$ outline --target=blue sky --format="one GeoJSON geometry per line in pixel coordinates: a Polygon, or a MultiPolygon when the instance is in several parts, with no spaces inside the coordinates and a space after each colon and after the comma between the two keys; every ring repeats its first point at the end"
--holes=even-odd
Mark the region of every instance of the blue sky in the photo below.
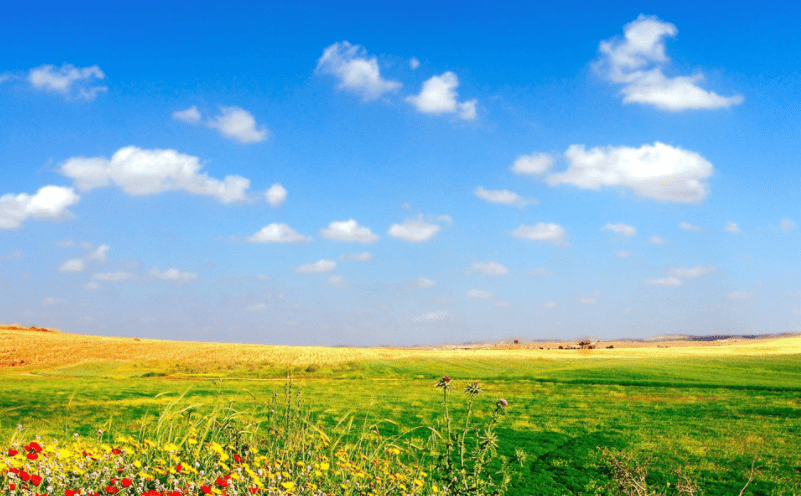
{"type": "Polygon", "coordinates": [[[212,341],[337,345],[426,344],[511,338],[644,337],[666,334],[747,334],[801,330],[801,104],[801,41],[798,2],[775,2],[761,9],[734,2],[644,2],[546,4],[405,2],[401,5],[232,2],[227,4],[162,2],[110,5],[106,2],[39,3],[8,6],[0,24],[0,107],[0,321],[55,327],[71,332],[212,341]]]}

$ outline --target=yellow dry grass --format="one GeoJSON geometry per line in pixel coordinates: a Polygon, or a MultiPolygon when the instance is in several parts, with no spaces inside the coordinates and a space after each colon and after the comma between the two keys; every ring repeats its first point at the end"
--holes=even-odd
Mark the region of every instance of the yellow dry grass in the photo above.
{"type": "Polygon", "coordinates": [[[4,325],[0,325],[0,368],[17,367],[41,367],[62,366],[88,362],[159,362],[163,361],[193,364],[269,363],[279,365],[305,366],[311,364],[334,365],[346,362],[411,358],[455,359],[469,357],[492,359],[518,359],[522,360],[572,358],[617,358],[624,359],[643,358],[709,356],[755,356],[801,354],[801,336],[767,339],[718,341],[714,342],[681,342],[649,343],[646,347],[641,343],[614,342],[615,349],[573,350],[558,350],[555,343],[514,347],[502,346],[426,348],[344,348],[191,342],[115,337],[107,337],[62,333],[55,330],[4,325]]]}

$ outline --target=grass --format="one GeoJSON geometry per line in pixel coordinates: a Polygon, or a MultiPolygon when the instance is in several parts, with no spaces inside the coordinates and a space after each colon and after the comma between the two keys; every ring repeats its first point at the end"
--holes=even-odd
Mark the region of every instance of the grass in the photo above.
{"type": "MultiPolygon", "coordinates": [[[[48,438],[70,436],[74,431],[88,437],[99,427],[133,433],[149,418],[152,422],[179,395],[183,405],[198,404],[198,415],[220,398],[243,410],[266,402],[283,389],[286,371],[291,370],[316,418],[325,428],[333,428],[344,419],[353,419],[355,425],[376,425],[380,435],[389,437],[419,425],[441,426],[441,396],[432,385],[446,373],[457,383],[448,404],[455,419],[464,414],[468,400],[455,389],[478,379],[486,392],[476,398],[473,415],[478,423],[486,421],[496,398],[505,397],[510,403],[508,414],[498,428],[499,453],[511,459],[516,448],[526,451],[528,459],[511,483],[510,495],[608,494],[603,487],[611,478],[599,448],[623,450],[650,462],[649,482],[656,488],[676,483],[675,468],[691,473],[708,494],[737,494],[747,480],[752,460],[759,469],[746,494],[760,495],[801,495],[801,354],[797,339],[738,348],[613,350],[538,350],[498,353],[463,351],[432,353],[428,350],[331,350],[331,354],[283,349],[281,356],[251,349],[258,360],[242,359],[241,353],[210,362],[152,354],[127,360],[56,360],[0,369],[0,440],[9,437],[19,424],[48,438]],[[295,364],[287,358],[294,352],[304,357],[295,364]]],[[[191,356],[192,343],[181,344],[183,356],[191,356]]]]}

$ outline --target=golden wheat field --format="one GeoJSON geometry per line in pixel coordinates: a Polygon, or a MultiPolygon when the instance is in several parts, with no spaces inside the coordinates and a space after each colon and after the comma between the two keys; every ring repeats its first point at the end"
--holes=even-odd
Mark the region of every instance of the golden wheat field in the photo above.
{"type": "Polygon", "coordinates": [[[308,364],[333,365],[345,362],[413,358],[433,358],[452,359],[465,356],[512,359],[605,358],[640,358],[710,356],[788,355],[801,353],[801,336],[758,339],[733,339],[718,341],[613,341],[601,343],[599,349],[558,350],[559,343],[509,344],[489,345],[399,348],[358,348],[310,346],[279,346],[273,345],[191,342],[121,337],[108,337],[63,333],[57,330],[13,325],[0,325],[0,368],[61,366],[94,361],[163,361],[225,365],[232,363],[265,362],[283,365],[303,366],[308,364]]]}

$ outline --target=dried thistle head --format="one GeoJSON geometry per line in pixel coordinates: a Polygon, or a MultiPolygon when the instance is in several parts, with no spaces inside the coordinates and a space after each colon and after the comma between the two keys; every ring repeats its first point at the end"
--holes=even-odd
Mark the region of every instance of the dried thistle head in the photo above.
{"type": "Polygon", "coordinates": [[[479,383],[478,381],[475,381],[465,386],[464,393],[471,395],[473,397],[477,396],[481,391],[482,393],[482,388],[479,383]]]}
{"type": "Polygon", "coordinates": [[[443,389],[443,391],[448,392],[450,391],[451,387],[451,379],[450,377],[446,375],[441,378],[435,385],[436,388],[443,389]]]}

